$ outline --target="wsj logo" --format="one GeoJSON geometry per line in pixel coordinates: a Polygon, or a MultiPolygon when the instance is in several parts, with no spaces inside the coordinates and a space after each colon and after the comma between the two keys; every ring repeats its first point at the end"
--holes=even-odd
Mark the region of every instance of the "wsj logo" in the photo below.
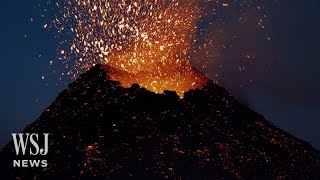
{"type": "MultiPolygon", "coordinates": [[[[49,133],[43,133],[42,137],[43,141],[40,146],[39,138],[39,134],[31,133],[33,134],[27,133],[12,133],[13,140],[15,148],[16,154],[17,155],[24,155],[22,156],[28,155],[28,157],[33,156],[41,155],[44,156],[48,154],[48,139],[49,133]]],[[[48,165],[47,160],[13,160],[13,167],[47,167],[48,165]]]]}

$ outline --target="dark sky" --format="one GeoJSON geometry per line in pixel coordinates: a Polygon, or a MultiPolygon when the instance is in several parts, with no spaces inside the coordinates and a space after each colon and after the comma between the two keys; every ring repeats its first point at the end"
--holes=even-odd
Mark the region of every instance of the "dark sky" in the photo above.
{"type": "MultiPolygon", "coordinates": [[[[275,63],[271,63],[272,70],[269,72],[255,78],[257,83],[255,88],[248,88],[245,93],[250,107],[262,114],[268,119],[277,125],[294,135],[306,140],[319,149],[320,149],[320,75],[320,43],[320,1],[314,0],[303,1],[293,0],[283,0],[271,11],[272,19],[270,23],[270,27],[273,39],[267,49],[263,49],[263,45],[256,45],[262,47],[263,51],[268,52],[273,51],[273,54],[279,55],[279,60],[275,63]]],[[[268,69],[267,64],[264,68],[258,65],[256,70],[268,69]]],[[[271,58],[261,61],[272,62],[271,58]]]]}
{"type": "MultiPolygon", "coordinates": [[[[222,84],[226,84],[231,80],[235,82],[240,81],[239,76],[234,71],[234,64],[221,60],[228,56],[229,60],[238,56],[237,47],[246,48],[257,54],[256,61],[249,69],[245,75],[254,80],[255,85],[243,88],[237,86],[227,87],[232,93],[253,109],[286,131],[309,142],[320,150],[320,120],[319,116],[320,110],[320,44],[320,1],[316,0],[301,1],[295,0],[281,0],[278,4],[272,7],[269,13],[272,18],[268,24],[268,30],[271,34],[272,41],[268,42],[260,39],[258,33],[253,28],[245,27],[237,27],[237,25],[226,25],[231,30],[238,29],[242,38],[234,43],[233,49],[223,53],[220,58],[223,65],[224,78],[222,84]]],[[[1,86],[0,91],[0,147],[9,141],[11,133],[21,131],[28,124],[38,118],[44,107],[48,106],[66,85],[56,85],[58,76],[53,76],[49,67],[49,59],[55,59],[57,43],[48,32],[40,28],[41,24],[36,17],[32,24],[29,18],[40,16],[32,1],[20,0],[0,1],[0,10],[1,24],[0,33],[1,37],[0,52],[0,58],[1,62],[0,71],[1,86]],[[45,75],[45,81],[41,80],[41,75],[45,75]]],[[[55,68],[59,66],[54,64],[55,68]]]]}

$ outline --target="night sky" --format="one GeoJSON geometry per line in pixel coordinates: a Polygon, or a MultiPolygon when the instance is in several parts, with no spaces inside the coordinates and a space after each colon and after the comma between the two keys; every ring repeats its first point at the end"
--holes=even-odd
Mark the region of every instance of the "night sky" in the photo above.
{"type": "MultiPolygon", "coordinates": [[[[296,0],[281,0],[269,9],[270,21],[267,25],[267,29],[270,33],[271,41],[266,41],[254,28],[250,28],[254,23],[249,23],[245,26],[225,23],[226,36],[236,30],[241,38],[235,42],[233,48],[225,51],[217,61],[224,65],[222,72],[221,85],[230,90],[232,94],[253,109],[264,116],[278,126],[292,134],[309,142],[315,147],[320,149],[320,120],[319,116],[320,110],[320,60],[320,0],[309,0],[308,3],[296,0]],[[239,54],[236,50],[245,48],[256,53],[256,62],[249,66],[249,70],[241,78],[235,71],[235,64],[239,63],[237,59],[239,54]],[[246,86],[242,88],[238,86],[242,78],[249,78],[254,80],[254,85],[246,86]],[[228,85],[231,80],[234,86],[228,85]]],[[[1,26],[0,31],[1,37],[0,58],[1,62],[0,71],[1,84],[0,95],[0,119],[1,123],[0,130],[0,148],[10,140],[11,133],[22,131],[24,127],[37,119],[41,113],[67,85],[58,83],[58,77],[50,73],[53,69],[49,67],[49,60],[55,60],[57,43],[48,32],[41,28],[41,23],[36,17],[33,23],[29,20],[40,15],[39,9],[34,7],[35,3],[23,0],[0,1],[1,26]],[[40,79],[45,74],[45,80],[40,79]]],[[[61,64],[55,63],[53,67],[58,69],[61,64]]],[[[212,67],[213,72],[216,67],[212,67]]]]}

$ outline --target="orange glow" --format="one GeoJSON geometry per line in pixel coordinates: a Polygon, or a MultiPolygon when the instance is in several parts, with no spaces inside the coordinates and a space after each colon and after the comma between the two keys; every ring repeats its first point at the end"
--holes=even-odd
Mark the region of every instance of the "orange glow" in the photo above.
{"type": "Polygon", "coordinates": [[[141,71],[137,73],[130,73],[124,70],[120,71],[119,70],[110,72],[111,80],[116,80],[120,82],[124,87],[129,87],[133,84],[138,84],[148,89],[157,93],[163,93],[164,90],[171,90],[176,91],[179,96],[183,97],[183,93],[191,89],[201,88],[207,83],[208,79],[203,75],[199,72],[187,64],[182,65],[182,64],[173,69],[169,66],[158,66],[157,70],[153,72],[147,71],[141,71]]]}

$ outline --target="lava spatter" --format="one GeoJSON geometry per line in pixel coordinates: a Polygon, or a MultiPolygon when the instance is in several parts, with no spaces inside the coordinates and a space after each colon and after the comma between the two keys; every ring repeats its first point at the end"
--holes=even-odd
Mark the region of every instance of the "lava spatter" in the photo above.
{"type": "MultiPolygon", "coordinates": [[[[198,43],[201,38],[201,24],[204,17],[212,18],[218,12],[225,8],[237,9],[240,15],[234,15],[235,19],[242,14],[243,9],[247,7],[255,7],[260,8],[259,3],[252,1],[241,2],[233,1],[226,1],[222,2],[214,1],[182,0],[138,0],[134,1],[122,0],[73,0],[67,1],[59,0],[57,1],[48,1],[46,12],[54,13],[49,22],[45,24],[45,28],[53,29],[60,43],[60,46],[58,51],[59,59],[63,60],[68,70],[67,74],[75,78],[80,74],[86,71],[97,64],[106,64],[131,74],[130,78],[121,76],[118,77],[114,76],[114,80],[119,80],[124,86],[128,87],[133,83],[137,83],[155,92],[162,93],[165,89],[177,91],[180,94],[188,90],[203,87],[204,82],[196,74],[190,73],[191,66],[190,61],[192,54],[198,54],[196,59],[191,59],[193,63],[201,64],[203,68],[210,62],[214,61],[211,49],[206,48],[212,46],[212,39],[206,39],[200,46],[198,43]],[[199,56],[198,50],[204,52],[199,56]]],[[[264,25],[262,19],[259,24],[264,25]]]]}

